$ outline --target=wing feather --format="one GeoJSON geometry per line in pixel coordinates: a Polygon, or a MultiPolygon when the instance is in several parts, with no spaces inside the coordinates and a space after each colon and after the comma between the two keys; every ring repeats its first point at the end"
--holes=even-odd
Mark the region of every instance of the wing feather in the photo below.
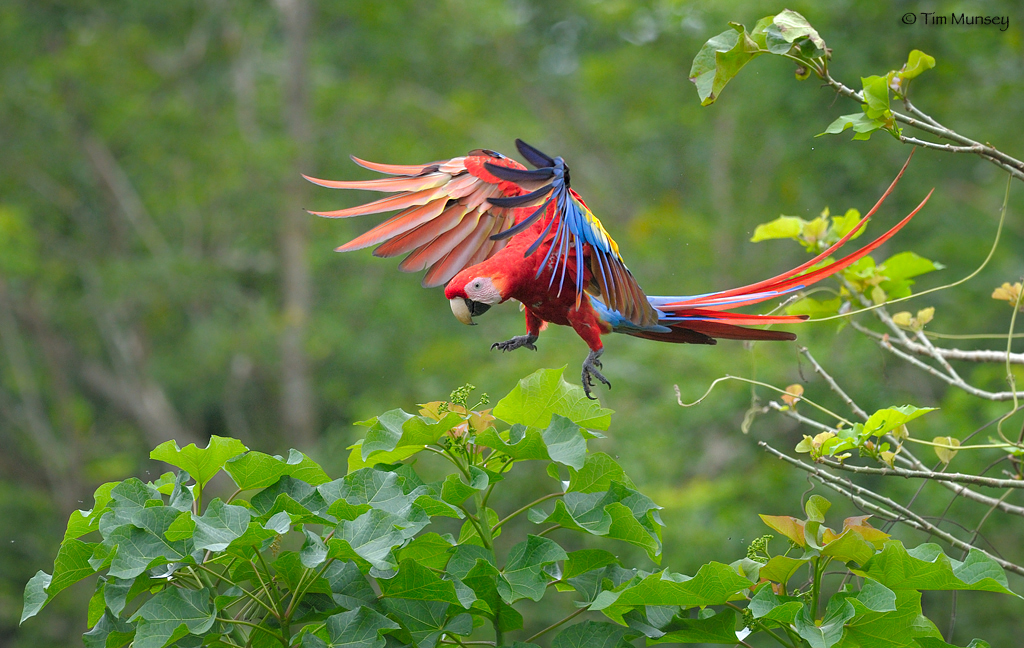
{"type": "Polygon", "coordinates": [[[387,258],[407,253],[426,245],[458,224],[467,212],[464,205],[456,203],[444,210],[440,216],[427,222],[404,235],[390,240],[377,247],[374,252],[375,256],[387,258]]]}
{"type": "Polygon", "coordinates": [[[492,223],[486,218],[481,218],[478,224],[470,233],[439,261],[433,264],[425,276],[423,282],[424,287],[430,287],[445,284],[464,267],[469,267],[469,261],[481,247],[491,230],[492,223]]]}
{"type": "Polygon", "coordinates": [[[360,249],[400,236],[438,217],[444,210],[447,201],[439,198],[424,205],[407,209],[385,222],[344,245],[335,249],[339,252],[343,252],[360,249]]]}
{"type": "MultiPolygon", "coordinates": [[[[356,165],[391,176],[372,180],[348,181],[326,180],[305,176],[309,181],[328,188],[380,191],[395,194],[362,205],[334,211],[310,212],[328,218],[344,218],[398,210],[396,215],[336,249],[345,252],[376,245],[374,256],[390,257],[408,253],[408,257],[398,267],[405,271],[428,270],[424,285],[444,283],[467,265],[481,262],[505,247],[506,241],[494,241],[489,238],[513,227],[515,219],[513,209],[488,203],[489,198],[512,197],[528,192],[517,184],[492,175],[483,166],[488,160],[502,167],[526,171],[524,166],[493,151],[478,150],[469,155],[421,165],[395,165],[375,163],[352,157],[356,165]]],[[[537,181],[523,182],[532,188],[537,181]]]]}
{"type": "Polygon", "coordinates": [[[424,246],[417,249],[411,254],[399,265],[399,269],[406,272],[416,272],[424,269],[432,265],[444,257],[459,243],[466,238],[479,223],[479,213],[474,211],[461,219],[454,227],[424,246]]]}

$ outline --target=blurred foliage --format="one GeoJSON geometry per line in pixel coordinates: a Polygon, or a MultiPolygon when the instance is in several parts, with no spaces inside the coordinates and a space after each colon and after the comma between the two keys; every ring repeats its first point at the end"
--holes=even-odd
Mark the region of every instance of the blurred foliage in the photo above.
{"type": "MultiPolygon", "coordinates": [[[[209,0],[180,3],[10,0],[0,8],[0,460],[0,644],[57,647],[77,640],[89,591],[76,586],[40,614],[44,621],[16,630],[22,587],[37,569],[48,569],[66,519],[100,483],[131,472],[147,481],[161,472],[146,451],[173,436],[182,444],[220,434],[274,452],[292,446],[280,425],[280,216],[288,209],[337,207],[338,194],[311,191],[308,205],[288,205],[284,189],[295,176],[284,114],[285,44],[276,4],[209,0]]],[[[725,3],[488,0],[314,2],[309,43],[314,176],[354,177],[347,155],[402,164],[437,159],[484,146],[509,153],[516,136],[571,161],[575,186],[619,242],[635,276],[649,294],[694,294],[760,280],[804,260],[797,247],[774,241],[751,245],[755,226],[787,213],[812,223],[826,206],[835,215],[870,208],[903,162],[908,149],[883,136],[850,143],[847,137],[813,137],[855,106],[810,82],[795,82],[791,62],[764,56],[729,84],[726,100],[704,109],[686,75],[703,43],[735,19],[748,24],[783,7],[763,1],[725,3]]],[[[836,397],[800,363],[794,345],[669,347],[632,339],[613,339],[603,362],[616,389],[601,396],[617,413],[617,430],[592,446],[614,457],[664,509],[666,560],[685,573],[715,558],[738,556],[761,530],[752,514],[796,501],[806,483],[737,433],[752,395],[740,389],[718,391],[699,408],[678,409],[672,386],[694,396],[724,372],[743,373],[781,384],[803,382],[809,398],[828,403],[836,397]]],[[[546,330],[535,353],[491,354],[489,344],[522,330],[521,316],[511,307],[492,309],[482,326],[466,329],[449,315],[441,294],[366,252],[335,256],[331,250],[369,225],[309,218],[313,300],[306,343],[320,432],[318,447],[301,448],[335,474],[342,472],[356,422],[394,405],[428,402],[468,381],[497,394],[537,366],[577,365],[585,350],[571,330],[546,330]]],[[[903,25],[904,8],[857,1],[829,5],[794,3],[834,49],[829,71],[847,83],[900,68],[914,48],[934,57],[937,65],[912,83],[915,104],[959,131],[1012,153],[1024,151],[1024,36],[1010,2],[980,2],[977,12],[1011,16],[1009,28],[903,25]]],[[[1002,173],[974,157],[920,151],[878,220],[891,225],[935,186],[936,196],[879,259],[908,249],[946,267],[919,280],[922,288],[956,280],[980,265],[992,241],[1004,186],[1002,173]]],[[[893,361],[852,330],[821,324],[800,328],[801,343],[820,350],[855,399],[874,410],[906,401],[943,410],[927,422],[927,436],[958,436],[1005,412],[893,361]]],[[[1024,200],[1014,186],[1003,240],[990,265],[975,280],[912,306],[936,308],[928,328],[947,333],[1004,333],[1012,310],[989,298],[994,287],[1020,280],[1024,200]]],[[[978,598],[958,602],[957,635],[1013,643],[1010,602],[978,598]]],[[[994,519],[986,527],[986,539],[1020,562],[1019,532],[994,519]]],[[[801,436],[787,420],[756,418],[751,434],[796,443],[801,436]]],[[[993,386],[1004,378],[1002,366],[967,366],[964,378],[993,386]]],[[[978,453],[960,453],[957,469],[980,471],[988,461],[978,453]]],[[[971,526],[981,514],[956,502],[948,515],[971,526]]],[[[536,630],[565,615],[563,610],[537,606],[536,630]]],[[[914,484],[885,482],[886,494],[907,500],[914,484]]],[[[924,605],[949,608],[951,599],[926,593],[924,605]]],[[[208,487],[226,498],[229,486],[215,478],[208,487]]],[[[925,490],[941,507],[949,495],[925,490]]]]}

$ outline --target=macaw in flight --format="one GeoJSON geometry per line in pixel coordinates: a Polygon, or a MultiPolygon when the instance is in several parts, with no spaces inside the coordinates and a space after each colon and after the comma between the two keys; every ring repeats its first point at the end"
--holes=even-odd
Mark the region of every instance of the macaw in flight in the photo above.
{"type": "Polygon", "coordinates": [[[398,214],[337,249],[341,253],[376,245],[373,255],[386,258],[408,253],[398,269],[408,272],[426,271],[423,287],[443,286],[455,318],[467,325],[494,305],[512,299],[523,304],[527,333],[493,344],[491,348],[510,351],[523,347],[536,351],[535,341],[548,323],[571,326],[591,349],[582,366],[581,380],[587,396],[592,399],[593,379],[612,387],[601,371],[602,336],[613,332],[670,343],[716,344],[717,339],[752,340],[794,340],[793,333],[747,327],[798,322],[807,316],[744,314],[730,309],[773,299],[799,290],[844,269],[888,240],[923,207],[931,193],[913,212],[875,241],[842,259],[811,269],[847,242],[876,211],[895,186],[904,170],[857,226],[823,253],[781,275],[739,288],[691,296],[646,296],[625,264],[618,246],[570,183],[569,168],[561,157],[552,158],[518,139],[515,146],[535,170],[499,153],[482,149],[448,160],[416,165],[387,165],[351,158],[362,167],[392,176],[368,181],[332,181],[303,176],[323,187],[391,192],[395,195],[344,210],[310,213],[333,219],[400,210],[398,214]]]}

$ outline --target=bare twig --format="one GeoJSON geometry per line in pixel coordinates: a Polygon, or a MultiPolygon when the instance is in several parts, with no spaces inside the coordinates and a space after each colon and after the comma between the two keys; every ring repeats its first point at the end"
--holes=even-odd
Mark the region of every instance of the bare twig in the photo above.
{"type": "Polygon", "coordinates": [[[1024,568],[970,544],[937,527],[924,518],[905,507],[890,499],[845,479],[836,476],[822,469],[790,457],[762,441],[758,445],[774,456],[808,473],[825,485],[853,501],[856,505],[887,519],[893,519],[935,536],[955,547],[967,551],[974,549],[983,553],[1006,569],[1020,575],[1024,575],[1024,568]],[[878,503],[871,502],[863,498],[868,498],[878,503]]]}
{"type": "MultiPolygon", "coordinates": [[[[934,352],[922,345],[909,340],[906,341],[891,339],[890,341],[917,355],[926,355],[934,357],[936,353],[947,360],[954,360],[981,363],[1004,363],[1007,359],[1007,353],[1003,351],[989,350],[966,350],[955,348],[948,348],[933,346],[934,352]]],[[[885,335],[861,326],[858,331],[877,340],[882,340],[885,335]]],[[[1024,353],[1010,353],[1009,358],[1011,364],[1024,364],[1024,353]]]]}
{"type": "Polygon", "coordinates": [[[913,478],[969,484],[977,486],[1014,489],[1024,489],[1024,480],[1008,479],[999,479],[960,473],[947,473],[925,470],[911,470],[899,468],[880,468],[847,464],[823,458],[818,462],[831,468],[854,473],[901,477],[909,479],[913,478]]]}
{"type": "Polygon", "coordinates": [[[865,420],[868,420],[868,414],[852,400],[852,399],[821,366],[811,354],[807,347],[801,346],[798,351],[806,357],[814,369],[826,382],[829,386],[851,409],[857,416],[865,420]]]}

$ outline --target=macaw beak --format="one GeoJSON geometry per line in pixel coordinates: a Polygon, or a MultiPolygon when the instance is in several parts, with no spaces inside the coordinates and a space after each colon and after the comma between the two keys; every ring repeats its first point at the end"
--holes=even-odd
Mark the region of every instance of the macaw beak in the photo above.
{"type": "Polygon", "coordinates": [[[450,300],[450,305],[453,313],[458,320],[464,324],[469,325],[475,325],[472,318],[485,313],[490,308],[490,304],[472,301],[466,298],[461,298],[457,297],[450,300]]]}

